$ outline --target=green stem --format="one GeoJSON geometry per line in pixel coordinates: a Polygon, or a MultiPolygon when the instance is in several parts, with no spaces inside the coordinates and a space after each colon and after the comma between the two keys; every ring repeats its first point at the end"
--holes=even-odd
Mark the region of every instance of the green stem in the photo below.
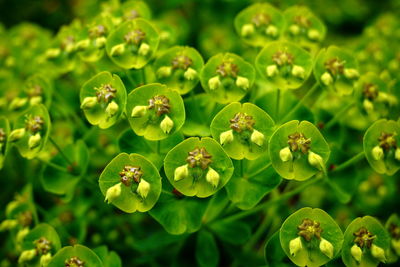
{"type": "Polygon", "coordinates": [[[256,176],[261,173],[265,170],[269,168],[272,164],[270,161],[269,163],[265,165],[254,173],[250,175],[249,174],[249,178],[251,178],[255,176],[256,176]]]}
{"type": "Polygon", "coordinates": [[[160,143],[161,143],[159,139],[157,142],[156,140],[156,151],[159,156],[160,154],[160,143]]]}
{"type": "Polygon", "coordinates": [[[126,70],[125,72],[126,76],[131,84],[132,84],[133,87],[136,87],[136,83],[135,81],[130,74],[129,70],[126,70]]]}
{"type": "Polygon", "coordinates": [[[60,154],[68,164],[72,166],[72,161],[70,161],[68,157],[67,157],[63,151],[59,146],[52,138],[52,137],[49,136],[49,140],[58,151],[60,154]]]}
{"type": "Polygon", "coordinates": [[[302,98],[291,110],[290,112],[286,114],[282,120],[280,121],[281,123],[286,121],[288,119],[304,105],[304,104],[313,94],[319,87],[319,83],[315,83],[312,87],[302,98]]]}
{"type": "Polygon", "coordinates": [[[53,168],[65,173],[69,173],[66,167],[63,167],[59,165],[52,163],[53,162],[43,160],[39,158],[37,158],[40,162],[53,168]]]}
{"type": "Polygon", "coordinates": [[[338,120],[342,118],[345,114],[355,103],[356,102],[352,101],[350,103],[345,106],[340,110],[325,124],[324,129],[328,129],[335,125],[338,120]]]}
{"type": "Polygon", "coordinates": [[[280,105],[281,91],[278,87],[276,97],[275,117],[275,121],[279,121],[279,117],[280,105]]]}
{"type": "Polygon", "coordinates": [[[143,85],[145,85],[147,81],[146,80],[146,75],[144,66],[141,70],[142,77],[142,81],[143,85]]]}
{"type": "Polygon", "coordinates": [[[342,170],[348,167],[361,160],[365,157],[365,152],[363,151],[355,155],[351,158],[337,166],[333,171],[333,172],[337,172],[342,170]]]}

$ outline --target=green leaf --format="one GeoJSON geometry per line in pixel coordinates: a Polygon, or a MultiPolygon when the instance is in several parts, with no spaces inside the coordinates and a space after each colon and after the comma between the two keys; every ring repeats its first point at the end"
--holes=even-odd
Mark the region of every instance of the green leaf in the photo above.
{"type": "Polygon", "coordinates": [[[102,262],[104,267],[121,267],[122,265],[122,263],[120,257],[113,251],[108,251],[108,250],[107,246],[101,246],[94,249],[93,250],[94,254],[95,252],[102,262]]]}
{"type": "Polygon", "coordinates": [[[85,266],[98,267],[102,267],[104,266],[100,259],[93,251],[86,247],[81,245],[77,245],[73,246],[69,246],[65,247],[58,251],[56,255],[52,259],[47,267],[55,267],[64,266],[68,262],[75,260],[83,261],[85,266]]]}
{"type": "Polygon", "coordinates": [[[0,117],[0,169],[2,169],[5,158],[8,153],[9,147],[8,138],[10,131],[10,126],[8,121],[7,118],[3,117],[0,117]]]}
{"type": "Polygon", "coordinates": [[[204,230],[199,232],[197,236],[196,247],[196,259],[199,266],[210,267],[214,266],[218,266],[219,258],[219,253],[217,245],[215,240],[212,234],[204,230]]]}
{"type": "Polygon", "coordinates": [[[209,225],[209,226],[213,233],[218,236],[218,238],[225,242],[235,245],[241,245],[248,241],[251,236],[251,229],[249,225],[243,222],[237,221],[219,220],[209,225]]]}

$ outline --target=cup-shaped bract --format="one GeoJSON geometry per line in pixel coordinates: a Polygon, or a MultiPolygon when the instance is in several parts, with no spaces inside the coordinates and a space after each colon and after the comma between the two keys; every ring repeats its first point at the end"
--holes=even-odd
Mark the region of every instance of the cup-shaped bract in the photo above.
{"type": "Polygon", "coordinates": [[[216,102],[224,104],[234,101],[238,101],[243,98],[253,85],[255,78],[255,70],[253,66],[238,55],[230,53],[220,53],[210,58],[205,65],[200,75],[200,80],[203,88],[216,102]]]}
{"type": "Polygon", "coordinates": [[[256,3],[242,10],[236,17],[234,21],[234,25],[237,33],[246,44],[258,47],[263,47],[267,43],[279,39],[282,35],[285,22],[281,11],[266,3],[256,3]]]}
{"type": "Polygon", "coordinates": [[[318,19],[311,10],[304,6],[291,6],[290,8],[286,9],[283,13],[286,22],[284,32],[286,39],[291,41],[295,43],[308,50],[316,50],[319,44],[324,40],[326,33],[326,28],[319,18],[318,19]]]}
{"type": "Polygon", "coordinates": [[[47,141],[50,131],[51,127],[51,123],[49,114],[47,108],[42,104],[34,105],[18,116],[13,126],[13,130],[9,133],[9,142],[12,142],[18,149],[21,155],[26,158],[31,159],[37,156],[37,155],[44,147],[47,141]]]}
{"type": "Polygon", "coordinates": [[[128,95],[127,112],[128,119],[133,130],[137,135],[142,136],[149,140],[161,140],[170,136],[180,130],[185,120],[185,110],[182,98],[177,91],[172,90],[163,84],[154,83],[142,86],[135,89],[128,95]]]}
{"type": "Polygon", "coordinates": [[[193,137],[185,140],[173,148],[166,156],[164,160],[164,169],[168,179],[174,188],[183,194],[189,196],[196,196],[202,198],[207,197],[215,193],[227,184],[233,173],[233,165],[231,160],[223,149],[214,139],[207,137],[201,139],[193,137]]]}
{"type": "Polygon", "coordinates": [[[246,103],[242,104],[238,102],[235,102],[228,105],[219,112],[214,118],[211,124],[211,131],[213,138],[221,144],[228,155],[232,158],[238,160],[245,158],[250,160],[254,160],[266,152],[269,138],[273,132],[274,122],[270,116],[264,111],[262,109],[251,103],[246,103]],[[255,138],[259,138],[257,143],[255,138]]]}
{"type": "Polygon", "coordinates": [[[37,74],[32,76],[27,79],[24,85],[24,93],[26,96],[30,105],[43,104],[44,104],[48,109],[51,103],[52,93],[53,89],[51,83],[47,78],[40,74],[37,74]]]}
{"type": "Polygon", "coordinates": [[[279,175],[286,179],[292,179],[302,181],[308,179],[325,168],[325,165],[329,158],[330,153],[330,149],[328,144],[316,126],[306,120],[301,122],[294,120],[286,123],[279,127],[272,135],[269,141],[269,153],[273,168],[276,170],[279,175]]]}
{"type": "Polygon", "coordinates": [[[352,93],[356,82],[359,76],[358,67],[358,63],[354,56],[349,52],[341,48],[334,46],[330,46],[326,49],[321,49],[316,58],[314,66],[314,76],[321,86],[332,90],[340,95],[348,95],[352,93]]]}
{"type": "Polygon", "coordinates": [[[68,246],[64,247],[57,252],[49,263],[47,267],[71,266],[83,266],[100,267],[104,266],[100,258],[90,249],[84,246],[80,245],[76,245],[72,246],[68,246]]]}
{"type": "Polygon", "coordinates": [[[344,240],[342,250],[342,261],[347,267],[368,266],[374,267],[379,265],[380,262],[386,262],[386,251],[388,251],[390,244],[390,240],[389,235],[385,229],[377,219],[369,216],[358,217],[349,224],[344,234],[344,240]]]}
{"type": "Polygon", "coordinates": [[[150,19],[152,15],[149,7],[144,1],[136,0],[131,0],[125,2],[121,4],[119,11],[122,12],[121,16],[122,16],[124,20],[133,20],[139,18],[150,19]]]}
{"type": "Polygon", "coordinates": [[[311,73],[313,64],[311,54],[296,44],[283,41],[276,41],[268,44],[260,51],[256,58],[255,65],[258,71],[267,81],[272,86],[283,90],[288,89],[294,89],[298,88],[307,80],[311,73]]]}
{"type": "Polygon", "coordinates": [[[104,129],[108,128],[115,124],[122,114],[126,105],[126,90],[124,85],[119,76],[115,74],[112,75],[110,72],[101,72],[96,75],[84,83],[80,91],[80,96],[81,106],[87,119],[91,124],[100,126],[98,128],[104,129]]]}
{"type": "Polygon", "coordinates": [[[105,201],[107,201],[126,213],[132,213],[136,211],[145,212],[151,209],[157,201],[161,192],[161,178],[157,169],[152,163],[142,156],[138,154],[133,154],[121,153],[114,158],[105,168],[100,176],[99,181],[100,190],[105,197],[105,201]]]}
{"type": "Polygon", "coordinates": [[[0,117],[0,170],[3,166],[3,164],[4,160],[9,148],[8,137],[10,133],[10,126],[8,120],[4,117],[0,117]]]}
{"type": "Polygon", "coordinates": [[[372,124],[365,133],[363,140],[364,151],[367,160],[372,168],[377,172],[381,174],[394,175],[400,168],[400,123],[392,120],[381,119],[372,124]]]}
{"type": "Polygon", "coordinates": [[[386,230],[388,231],[390,238],[390,249],[388,252],[388,261],[389,263],[396,262],[400,256],[400,219],[398,215],[396,214],[392,214],[387,221],[385,225],[386,230]]]}
{"type": "Polygon", "coordinates": [[[107,39],[106,48],[107,53],[113,62],[120,67],[126,69],[139,69],[145,66],[151,59],[157,51],[159,43],[159,36],[157,31],[147,20],[140,18],[132,20],[126,21],[111,32],[107,39]]]}
{"type": "Polygon", "coordinates": [[[185,94],[192,90],[199,82],[200,73],[203,67],[204,62],[202,57],[197,50],[191,47],[183,46],[175,46],[166,50],[162,55],[158,57],[153,66],[156,74],[157,80],[162,83],[167,85],[170,88],[177,91],[181,94],[185,94]]]}
{"type": "Polygon", "coordinates": [[[297,211],[288,217],[282,225],[280,231],[280,243],[285,253],[293,263],[299,266],[304,266],[315,267],[324,265],[339,254],[343,243],[343,234],[340,228],[330,215],[318,208],[313,209],[307,207],[297,211]]]}

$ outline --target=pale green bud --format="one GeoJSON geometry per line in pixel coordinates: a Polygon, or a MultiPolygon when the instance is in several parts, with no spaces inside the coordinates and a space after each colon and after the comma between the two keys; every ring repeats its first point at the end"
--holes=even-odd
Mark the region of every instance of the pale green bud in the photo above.
{"type": "Polygon", "coordinates": [[[40,145],[41,140],[41,136],[40,133],[36,133],[36,134],[29,137],[28,144],[29,149],[32,149],[40,145]]]}
{"type": "Polygon", "coordinates": [[[330,242],[323,238],[322,237],[319,246],[320,251],[324,254],[329,258],[332,259],[334,254],[334,248],[331,242],[330,242]]]}
{"type": "Polygon", "coordinates": [[[297,253],[303,248],[302,245],[301,237],[299,235],[299,237],[292,239],[289,243],[289,251],[292,256],[296,256],[297,253]]]}
{"type": "Polygon", "coordinates": [[[118,56],[122,55],[125,51],[125,44],[123,43],[121,44],[119,44],[112,47],[110,52],[110,56],[118,56]]]}
{"type": "Polygon", "coordinates": [[[321,169],[323,166],[324,165],[323,160],[321,156],[311,151],[309,151],[308,154],[308,161],[310,165],[319,169],[321,169]]]}
{"type": "Polygon", "coordinates": [[[107,201],[107,203],[111,203],[117,198],[121,195],[122,187],[121,183],[119,183],[107,189],[106,193],[105,202],[107,201]]]}
{"type": "Polygon", "coordinates": [[[90,40],[88,39],[83,39],[85,40],[78,41],[75,45],[75,49],[80,51],[84,50],[88,48],[90,44],[90,40]]]}
{"type": "Polygon", "coordinates": [[[172,73],[172,67],[168,66],[164,66],[160,67],[157,71],[157,76],[160,78],[164,78],[169,77],[172,73]]]}
{"type": "Polygon", "coordinates": [[[18,260],[18,263],[22,263],[32,260],[37,254],[37,253],[36,249],[30,249],[32,250],[28,250],[22,251],[22,252],[18,260]]]}
{"type": "Polygon", "coordinates": [[[95,39],[95,46],[98,48],[103,48],[105,45],[107,40],[106,37],[102,36],[95,39]]]}
{"type": "Polygon", "coordinates": [[[300,32],[300,27],[298,25],[294,24],[292,24],[289,28],[290,33],[294,35],[298,35],[300,32]]]}
{"type": "Polygon", "coordinates": [[[378,161],[382,159],[383,159],[384,155],[384,152],[382,148],[379,145],[375,146],[372,150],[372,156],[374,160],[378,161]]]}
{"type": "Polygon", "coordinates": [[[119,108],[118,104],[114,101],[112,101],[112,102],[108,104],[105,111],[108,117],[110,118],[112,117],[118,112],[119,108]]]}
{"type": "Polygon", "coordinates": [[[30,99],[29,101],[30,105],[36,105],[42,103],[42,97],[40,96],[35,96],[31,98],[30,99]]]}
{"type": "Polygon", "coordinates": [[[74,51],[75,49],[75,45],[72,43],[68,43],[65,47],[65,51],[68,53],[70,53],[74,51]]]}
{"type": "Polygon", "coordinates": [[[11,142],[15,142],[19,140],[24,136],[26,132],[25,128],[21,128],[11,131],[10,135],[9,136],[9,141],[11,142]]]}
{"type": "Polygon", "coordinates": [[[370,100],[366,99],[364,99],[363,102],[363,106],[366,112],[370,113],[371,112],[374,110],[374,106],[372,102],[370,100]]]}
{"type": "Polygon", "coordinates": [[[146,198],[150,190],[150,184],[146,181],[143,179],[141,179],[137,188],[137,192],[143,199],[146,198]]]}
{"type": "Polygon", "coordinates": [[[255,29],[253,24],[244,24],[241,29],[241,36],[243,37],[247,37],[251,35],[255,32],[255,29]]]}
{"type": "Polygon", "coordinates": [[[215,90],[219,88],[221,84],[221,82],[219,78],[219,76],[215,76],[211,78],[210,78],[208,82],[208,84],[211,90],[215,90]]]}
{"type": "Polygon", "coordinates": [[[326,86],[328,86],[332,84],[333,82],[333,78],[328,72],[324,72],[321,76],[321,82],[326,86]]]}
{"type": "Polygon", "coordinates": [[[82,102],[80,107],[82,108],[80,109],[90,109],[92,108],[98,103],[97,98],[98,97],[85,97],[82,102]]]}
{"type": "Polygon", "coordinates": [[[393,249],[398,256],[400,256],[400,240],[398,240],[394,238],[392,238],[391,241],[391,245],[393,249]]]}
{"type": "Polygon", "coordinates": [[[281,149],[279,153],[280,159],[284,162],[290,161],[294,158],[293,157],[292,153],[289,147],[284,147],[286,148],[281,149]]]}
{"type": "Polygon", "coordinates": [[[359,72],[355,69],[352,68],[348,69],[345,68],[343,74],[344,72],[344,76],[349,79],[354,79],[359,77],[359,72]]]}
{"type": "Polygon", "coordinates": [[[398,148],[400,147],[396,148],[395,153],[395,159],[399,161],[400,161],[400,148],[398,148]]]}
{"type": "Polygon", "coordinates": [[[277,27],[273,25],[269,25],[266,29],[266,34],[272,37],[277,37],[278,35],[278,29],[277,27]]]}
{"type": "Polygon", "coordinates": [[[20,205],[21,205],[21,202],[17,200],[12,200],[14,201],[9,202],[6,207],[6,212],[4,213],[8,214],[10,213],[16,208],[20,205]]]}
{"type": "Polygon", "coordinates": [[[387,192],[388,192],[387,187],[383,185],[382,185],[378,187],[377,192],[380,197],[382,197],[386,196],[387,192]]]}
{"type": "Polygon", "coordinates": [[[386,259],[385,252],[381,247],[377,246],[374,244],[372,244],[370,249],[371,253],[372,256],[378,260],[384,263],[386,262],[386,259]]]}
{"type": "Polygon", "coordinates": [[[51,253],[47,253],[47,254],[41,256],[40,259],[40,267],[47,267],[50,262],[52,258],[52,257],[51,253]]]}
{"type": "Polygon", "coordinates": [[[249,87],[250,86],[249,81],[247,78],[239,76],[237,76],[236,81],[236,86],[245,90],[247,90],[249,87]]]}
{"type": "Polygon", "coordinates": [[[15,97],[11,102],[9,106],[10,111],[11,110],[15,110],[20,108],[24,106],[28,102],[28,98],[23,98],[15,97]]]}
{"type": "Polygon", "coordinates": [[[362,256],[363,253],[361,249],[358,245],[354,244],[351,248],[350,251],[352,256],[357,262],[361,262],[362,256]]]}
{"type": "Polygon", "coordinates": [[[149,106],[135,106],[132,111],[131,113],[131,117],[142,117],[147,113],[148,107],[149,106]]]}
{"type": "Polygon", "coordinates": [[[169,134],[172,129],[174,125],[174,123],[172,119],[168,116],[166,115],[164,119],[161,121],[160,126],[161,129],[164,133],[169,134]]]}
{"type": "Polygon", "coordinates": [[[212,185],[215,189],[217,187],[220,179],[220,175],[215,170],[210,167],[209,166],[206,176],[206,181],[212,185]]]}
{"type": "Polygon", "coordinates": [[[256,145],[261,146],[264,144],[265,136],[260,132],[254,129],[252,133],[250,138],[251,142],[255,143],[256,145]]]}
{"type": "Polygon", "coordinates": [[[14,228],[18,225],[18,221],[14,219],[7,219],[3,221],[2,221],[0,225],[0,232],[10,230],[14,228]]]}
{"type": "Polygon", "coordinates": [[[150,47],[149,44],[145,43],[141,43],[141,44],[138,50],[138,54],[142,56],[146,56],[148,55],[150,51],[150,47]]]}
{"type": "Polygon", "coordinates": [[[46,57],[50,59],[53,59],[59,56],[61,52],[62,51],[58,48],[49,48],[51,49],[47,49],[45,53],[46,57]]]}
{"type": "Polygon", "coordinates": [[[303,79],[305,78],[305,71],[303,67],[296,65],[294,65],[291,72],[293,76],[303,79]]]}
{"type": "Polygon", "coordinates": [[[268,77],[272,77],[278,74],[279,72],[279,71],[276,65],[270,65],[266,67],[266,73],[268,77]]]}
{"type": "Polygon", "coordinates": [[[311,30],[308,30],[307,34],[308,38],[314,41],[316,41],[320,40],[321,35],[320,34],[318,30],[314,29],[309,29],[311,30]]]}
{"type": "Polygon", "coordinates": [[[159,35],[161,41],[168,41],[170,39],[171,35],[168,31],[162,31],[159,35]]]}
{"type": "Polygon", "coordinates": [[[176,168],[174,172],[174,181],[178,181],[188,177],[189,174],[188,165],[186,164],[176,168]]]}
{"type": "Polygon", "coordinates": [[[30,229],[27,227],[24,228],[19,230],[16,236],[16,239],[17,243],[22,243],[27,234],[30,232],[30,229]]]}
{"type": "Polygon", "coordinates": [[[229,131],[222,132],[220,135],[220,144],[223,145],[229,143],[231,143],[233,140],[234,139],[233,132],[232,130],[227,130],[229,131]]]}
{"type": "Polygon", "coordinates": [[[188,68],[184,73],[184,77],[185,79],[190,81],[194,80],[197,76],[198,72],[197,74],[197,71],[192,68],[188,68]]]}

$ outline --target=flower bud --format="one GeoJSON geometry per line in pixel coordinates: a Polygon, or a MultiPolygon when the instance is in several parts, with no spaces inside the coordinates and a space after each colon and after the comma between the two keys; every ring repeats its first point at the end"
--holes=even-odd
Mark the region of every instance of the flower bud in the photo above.
{"type": "Polygon", "coordinates": [[[141,179],[137,188],[137,192],[143,199],[146,198],[150,190],[150,184],[146,181],[143,179],[141,179]]]}
{"type": "Polygon", "coordinates": [[[277,37],[278,35],[278,29],[277,27],[273,25],[269,25],[266,29],[266,34],[272,37],[277,37]]]}
{"type": "Polygon", "coordinates": [[[219,76],[215,76],[211,78],[210,78],[208,82],[208,84],[211,90],[215,90],[219,88],[221,84],[221,82],[219,78],[219,76]]]}
{"type": "Polygon", "coordinates": [[[169,134],[172,129],[174,125],[174,123],[172,119],[168,116],[166,115],[164,119],[161,121],[160,126],[161,129],[164,133],[169,134]]]}
{"type": "Polygon", "coordinates": [[[373,111],[374,110],[374,106],[372,102],[370,100],[366,99],[364,99],[363,102],[363,106],[366,112],[369,113],[373,111]]]}
{"type": "Polygon", "coordinates": [[[290,33],[293,35],[298,35],[300,32],[300,27],[297,25],[296,24],[292,24],[289,28],[290,33]]]}
{"type": "Polygon", "coordinates": [[[10,133],[9,137],[9,141],[11,142],[15,142],[19,140],[24,136],[26,132],[25,128],[20,128],[15,130],[14,130],[10,133]]]}
{"type": "Polygon", "coordinates": [[[354,79],[359,77],[359,72],[355,69],[352,68],[348,69],[345,68],[344,71],[344,76],[349,79],[354,79]]]}
{"type": "Polygon", "coordinates": [[[89,109],[93,107],[97,104],[97,97],[85,97],[82,102],[80,107],[82,108],[80,109],[89,109]]]}
{"type": "Polygon", "coordinates": [[[106,203],[110,203],[112,202],[121,195],[122,188],[121,187],[121,183],[119,183],[107,189],[106,194],[105,200],[103,200],[108,202],[106,203]]]}
{"type": "Polygon", "coordinates": [[[305,71],[303,67],[296,65],[294,65],[291,72],[293,76],[303,79],[305,78],[305,71]]]}
{"type": "Polygon", "coordinates": [[[36,105],[42,103],[42,97],[40,96],[35,96],[31,98],[30,99],[29,101],[30,105],[36,105]]]}
{"type": "Polygon", "coordinates": [[[15,97],[11,102],[9,106],[10,111],[11,110],[15,110],[20,108],[24,106],[28,101],[28,99],[27,98],[23,98],[15,97]]]}
{"type": "Polygon", "coordinates": [[[206,181],[212,185],[215,189],[217,187],[220,179],[220,175],[215,170],[210,167],[209,166],[206,176],[206,181]]]}
{"type": "Polygon", "coordinates": [[[386,259],[385,252],[381,247],[377,246],[374,244],[372,244],[370,249],[371,253],[372,256],[378,260],[384,263],[386,262],[386,259]]]}
{"type": "Polygon", "coordinates": [[[159,35],[160,36],[160,40],[163,41],[168,41],[171,37],[171,36],[170,32],[166,31],[161,31],[159,35]]]}
{"type": "Polygon", "coordinates": [[[119,44],[117,45],[116,45],[112,47],[110,52],[110,56],[118,56],[122,55],[125,51],[125,44],[119,44]]]}
{"type": "Polygon", "coordinates": [[[383,159],[384,155],[384,152],[382,148],[379,145],[375,146],[372,150],[372,156],[374,160],[378,161],[382,159],[383,159]]]}
{"type": "Polygon", "coordinates": [[[261,146],[264,144],[265,136],[260,132],[254,129],[252,133],[250,138],[251,142],[255,143],[256,145],[261,146]]]}
{"type": "Polygon", "coordinates": [[[174,174],[174,181],[178,181],[188,177],[189,174],[188,165],[186,164],[175,169],[174,174]]]}
{"type": "Polygon", "coordinates": [[[189,67],[184,73],[184,77],[185,79],[190,81],[194,80],[197,76],[197,71],[192,68],[189,67]]]}
{"type": "Polygon", "coordinates": [[[36,249],[30,249],[32,250],[28,250],[22,251],[22,252],[18,260],[18,263],[21,263],[32,260],[37,254],[36,249]]]}
{"type": "Polygon", "coordinates": [[[290,253],[292,256],[296,256],[297,253],[303,248],[302,245],[301,237],[299,235],[299,237],[292,239],[289,243],[289,249],[290,253]]]}
{"type": "Polygon", "coordinates": [[[334,248],[331,242],[330,242],[323,238],[322,237],[319,246],[320,251],[324,254],[329,258],[332,259],[334,254],[334,248]]]}
{"type": "Polygon", "coordinates": [[[378,187],[377,190],[377,194],[381,197],[383,197],[387,195],[387,191],[388,191],[386,186],[382,185],[378,187]]]}
{"type": "Polygon", "coordinates": [[[95,39],[95,46],[100,49],[101,47],[102,49],[105,45],[107,40],[106,37],[102,36],[95,39]]]}
{"type": "Polygon", "coordinates": [[[74,43],[67,43],[64,49],[67,53],[71,53],[75,50],[75,46],[74,43]]]}
{"type": "Polygon", "coordinates": [[[331,75],[327,72],[324,72],[321,76],[321,82],[326,86],[328,86],[332,84],[333,83],[333,79],[331,75]]]}
{"type": "Polygon", "coordinates": [[[354,244],[351,248],[350,250],[351,254],[353,257],[358,263],[361,262],[362,256],[363,253],[361,249],[358,245],[354,244]]]}
{"type": "Polygon", "coordinates": [[[241,76],[237,76],[236,81],[236,86],[245,90],[247,90],[249,87],[250,86],[249,81],[247,78],[241,76]]]}
{"type": "Polygon", "coordinates": [[[400,240],[393,238],[391,240],[391,245],[393,249],[398,256],[400,256],[400,240]]]}
{"type": "Polygon", "coordinates": [[[323,166],[324,165],[323,160],[321,156],[311,151],[309,151],[308,154],[308,160],[309,164],[316,168],[321,169],[323,166]]]}
{"type": "Polygon", "coordinates": [[[272,77],[278,74],[279,72],[279,71],[276,65],[270,65],[266,67],[266,72],[268,77],[272,77]]]}
{"type": "Polygon", "coordinates": [[[19,230],[16,236],[16,239],[17,243],[22,243],[27,234],[30,232],[30,229],[27,227],[24,228],[19,230]]]}
{"type": "Polygon", "coordinates": [[[400,148],[398,148],[400,147],[396,148],[395,152],[395,156],[394,156],[396,160],[400,161],[400,148]]]}
{"type": "Polygon", "coordinates": [[[28,144],[29,149],[32,149],[40,145],[41,140],[41,136],[40,133],[36,133],[36,134],[29,137],[28,144]]]}
{"type": "Polygon", "coordinates": [[[47,58],[52,59],[53,59],[59,56],[61,52],[62,51],[58,48],[51,48],[47,50],[46,49],[45,55],[47,58]]]}
{"type": "Polygon", "coordinates": [[[88,48],[90,44],[90,40],[89,39],[85,39],[85,40],[78,41],[75,45],[75,49],[81,51],[82,51],[88,48]]]}
{"type": "Polygon", "coordinates": [[[52,257],[51,253],[47,253],[47,254],[41,256],[40,259],[40,267],[47,267],[52,258],[52,257]]]}
{"type": "Polygon", "coordinates": [[[222,132],[220,135],[220,144],[223,145],[229,143],[231,143],[233,140],[234,139],[233,132],[232,130],[227,130],[229,131],[222,132]]]}
{"type": "Polygon", "coordinates": [[[147,113],[148,107],[149,106],[135,106],[132,111],[131,113],[131,117],[142,117],[147,113]]]}
{"type": "Polygon", "coordinates": [[[141,43],[141,44],[138,50],[138,54],[142,56],[147,56],[150,51],[150,46],[146,43],[141,43]]]}
{"type": "Polygon", "coordinates": [[[247,37],[251,35],[255,32],[255,29],[253,24],[246,24],[242,26],[241,31],[241,36],[243,37],[247,37]]]}
{"type": "Polygon", "coordinates": [[[3,221],[2,221],[0,225],[0,232],[10,230],[14,228],[18,225],[18,221],[14,219],[7,219],[3,221]]]}
{"type": "Polygon", "coordinates": [[[284,147],[286,148],[281,149],[279,153],[280,159],[284,162],[290,161],[294,158],[293,157],[292,153],[289,147],[284,147]]]}
{"type": "Polygon", "coordinates": [[[308,30],[307,34],[308,38],[314,41],[319,41],[321,36],[318,30],[314,29],[309,29],[311,30],[308,30]]]}
{"type": "Polygon", "coordinates": [[[157,76],[160,78],[165,78],[170,76],[172,72],[172,67],[168,66],[164,66],[160,67],[157,71],[157,76]]]}
{"type": "Polygon", "coordinates": [[[119,108],[118,104],[114,101],[112,101],[112,102],[108,104],[105,111],[108,117],[110,118],[112,117],[118,112],[119,108]]]}

